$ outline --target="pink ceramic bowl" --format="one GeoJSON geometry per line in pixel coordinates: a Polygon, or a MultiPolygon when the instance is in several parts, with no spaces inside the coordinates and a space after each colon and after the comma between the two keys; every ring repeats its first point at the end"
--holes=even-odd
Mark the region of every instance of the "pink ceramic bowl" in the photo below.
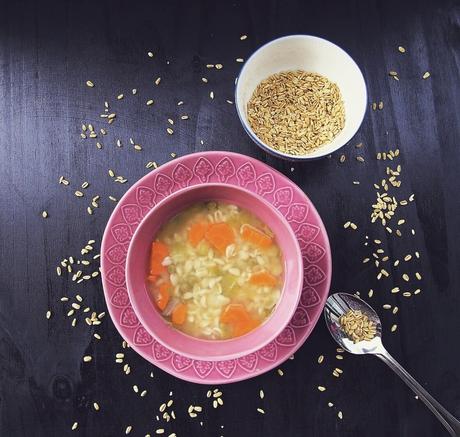
{"type": "Polygon", "coordinates": [[[230,185],[215,183],[205,183],[176,191],[157,204],[144,218],[135,232],[129,246],[126,265],[126,277],[128,293],[134,310],[143,325],[154,338],[164,346],[177,353],[193,359],[212,361],[235,359],[260,349],[277,337],[289,323],[298,305],[303,283],[303,263],[300,248],[296,237],[287,221],[274,207],[259,196],[245,189],[230,185]],[[284,282],[280,299],[271,316],[259,327],[243,336],[226,340],[206,340],[192,337],[177,330],[165,321],[150,298],[146,282],[151,244],[161,225],[192,204],[210,200],[222,201],[235,204],[252,212],[271,228],[282,251],[284,262],[284,282]]]}

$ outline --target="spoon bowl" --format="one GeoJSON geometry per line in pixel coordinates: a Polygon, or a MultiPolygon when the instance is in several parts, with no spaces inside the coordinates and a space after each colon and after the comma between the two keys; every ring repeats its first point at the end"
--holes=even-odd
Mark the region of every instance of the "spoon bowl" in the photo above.
{"type": "Polygon", "coordinates": [[[355,295],[344,293],[337,293],[332,295],[327,299],[324,314],[327,326],[332,336],[341,347],[351,353],[356,354],[383,353],[383,346],[381,340],[381,322],[375,310],[362,300],[355,295]],[[340,325],[339,318],[350,310],[359,311],[367,316],[369,320],[373,322],[376,327],[376,336],[371,340],[363,340],[356,343],[350,339],[340,325]]]}

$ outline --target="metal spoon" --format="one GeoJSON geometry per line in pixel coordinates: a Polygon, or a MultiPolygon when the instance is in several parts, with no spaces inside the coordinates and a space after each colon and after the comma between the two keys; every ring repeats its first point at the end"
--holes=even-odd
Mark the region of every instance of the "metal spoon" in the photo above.
{"type": "Polygon", "coordinates": [[[452,436],[460,437],[460,422],[429,394],[386,350],[383,345],[381,339],[381,323],[379,318],[375,311],[365,302],[354,295],[343,293],[337,293],[330,296],[327,300],[324,312],[326,323],[331,334],[338,344],[344,349],[354,354],[372,354],[378,357],[388,365],[413,391],[426,405],[444,426],[452,436]],[[351,340],[347,336],[340,326],[339,319],[342,315],[346,314],[350,310],[359,310],[369,318],[376,326],[376,335],[372,340],[355,343],[351,340]]]}

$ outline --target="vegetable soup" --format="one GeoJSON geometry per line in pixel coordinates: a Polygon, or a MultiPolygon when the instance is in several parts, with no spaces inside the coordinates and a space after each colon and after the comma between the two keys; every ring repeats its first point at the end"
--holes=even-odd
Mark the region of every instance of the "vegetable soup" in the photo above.
{"type": "Polygon", "coordinates": [[[270,316],[279,299],[283,284],[283,262],[281,252],[270,229],[250,212],[235,205],[221,202],[203,202],[189,207],[163,225],[152,244],[147,282],[152,299],[164,318],[180,331],[195,337],[219,340],[238,337],[252,331],[270,316]]]}

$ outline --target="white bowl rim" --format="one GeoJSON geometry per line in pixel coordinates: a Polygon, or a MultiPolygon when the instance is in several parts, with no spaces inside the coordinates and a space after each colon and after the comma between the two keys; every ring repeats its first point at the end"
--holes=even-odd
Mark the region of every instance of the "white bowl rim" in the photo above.
{"type": "MultiPolygon", "coordinates": [[[[244,129],[250,138],[261,148],[270,154],[291,161],[310,161],[322,158],[329,155],[343,147],[354,137],[361,126],[367,111],[367,102],[368,98],[367,85],[361,70],[359,66],[349,54],[349,53],[336,44],[324,38],[307,34],[292,34],[273,39],[264,44],[254,51],[246,61],[240,71],[235,88],[235,105],[238,116],[244,129]],[[356,128],[345,139],[343,143],[332,150],[313,156],[309,154],[305,155],[293,155],[278,151],[272,148],[259,139],[241,113],[238,102],[239,80],[245,69],[250,62],[257,53],[266,47],[285,39],[294,39],[299,38],[315,39],[324,41],[334,46],[346,56],[356,67],[364,85],[364,110],[362,114],[361,119],[356,128]]],[[[319,151],[330,143],[325,143],[317,149],[319,151]]]]}

